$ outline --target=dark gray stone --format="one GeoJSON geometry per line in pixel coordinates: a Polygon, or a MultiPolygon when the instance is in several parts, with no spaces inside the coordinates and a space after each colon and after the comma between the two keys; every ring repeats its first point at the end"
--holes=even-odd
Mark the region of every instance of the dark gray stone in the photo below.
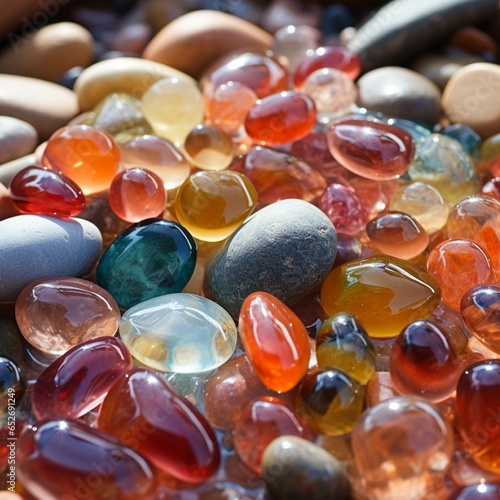
{"type": "Polygon", "coordinates": [[[383,66],[400,64],[419,53],[434,46],[447,38],[457,29],[463,26],[477,25],[489,19],[498,12],[498,0],[393,0],[378,10],[375,14],[359,27],[355,35],[348,43],[348,48],[359,53],[361,57],[363,72],[383,66]]]}
{"type": "Polygon", "coordinates": [[[256,291],[270,292],[289,306],[311,291],[321,283],[332,267],[335,259],[337,243],[336,231],[327,216],[316,207],[304,201],[294,199],[277,202],[259,211],[234,233],[222,251],[214,260],[207,272],[207,291],[210,297],[227,310],[234,318],[238,318],[241,305],[247,296],[256,291]]]}

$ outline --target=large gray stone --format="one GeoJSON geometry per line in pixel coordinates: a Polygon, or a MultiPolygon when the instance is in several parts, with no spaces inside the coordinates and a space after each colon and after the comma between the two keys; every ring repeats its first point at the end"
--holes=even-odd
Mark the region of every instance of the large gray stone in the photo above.
{"type": "Polygon", "coordinates": [[[8,162],[33,152],[38,142],[38,135],[36,130],[33,126],[26,122],[9,116],[0,116],[0,164],[8,162]]]}
{"type": "Polygon", "coordinates": [[[335,228],[325,214],[313,205],[301,200],[292,199],[277,202],[259,211],[234,233],[222,251],[214,260],[207,272],[207,293],[234,317],[238,317],[241,305],[248,295],[256,291],[265,291],[274,295],[289,306],[311,291],[321,283],[332,267],[336,256],[337,240],[335,228]]]}

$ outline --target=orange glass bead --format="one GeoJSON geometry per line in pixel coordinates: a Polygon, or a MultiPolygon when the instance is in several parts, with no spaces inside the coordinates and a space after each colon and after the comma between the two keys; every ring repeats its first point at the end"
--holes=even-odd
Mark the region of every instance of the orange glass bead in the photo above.
{"type": "Polygon", "coordinates": [[[84,194],[91,194],[108,189],[119,169],[120,153],[111,135],[100,129],[85,125],[70,125],[55,132],[48,141],[42,159],[42,164],[46,167],[64,174],[74,181],[82,190],[84,194]]]}
{"type": "Polygon", "coordinates": [[[310,346],[307,331],[304,325],[296,315],[284,304],[271,294],[264,292],[256,292],[249,295],[242,304],[239,319],[240,337],[247,355],[257,375],[265,386],[277,392],[287,392],[296,386],[307,371],[310,357],[310,346]]]}

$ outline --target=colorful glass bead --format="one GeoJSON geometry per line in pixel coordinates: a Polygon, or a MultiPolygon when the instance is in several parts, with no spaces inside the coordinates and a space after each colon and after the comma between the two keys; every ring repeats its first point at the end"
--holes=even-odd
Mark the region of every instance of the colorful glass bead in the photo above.
{"type": "Polygon", "coordinates": [[[401,498],[402,493],[408,494],[415,493],[420,498],[433,498],[432,479],[435,474],[443,472],[450,464],[454,449],[453,430],[448,422],[433,405],[422,399],[411,396],[390,398],[367,410],[357,423],[352,433],[352,446],[355,463],[365,490],[374,500],[385,500],[389,498],[401,498]]]}
{"type": "Polygon", "coordinates": [[[427,317],[434,311],[440,300],[440,289],[435,280],[428,274],[405,261],[392,257],[379,255],[349,262],[332,270],[324,280],[321,290],[321,303],[326,312],[330,315],[347,312],[355,316],[372,338],[387,338],[397,336],[408,323],[427,317]]]}
{"type": "Polygon", "coordinates": [[[124,443],[142,454],[162,470],[183,481],[190,483],[202,483],[217,471],[220,460],[220,452],[214,432],[206,420],[193,405],[173,392],[163,378],[153,371],[144,369],[135,369],[118,378],[101,405],[97,422],[98,428],[118,438],[124,443]]]}
{"type": "Polygon", "coordinates": [[[370,220],[366,226],[366,233],[372,244],[380,251],[388,255],[402,259],[407,260],[413,259],[424,252],[429,242],[429,235],[416,219],[410,215],[402,212],[392,211],[388,211],[370,220]]]}
{"type": "Polygon", "coordinates": [[[392,384],[399,393],[420,396],[424,397],[434,403],[439,403],[451,397],[455,390],[459,374],[457,356],[453,348],[448,341],[446,336],[436,325],[424,320],[409,323],[402,331],[392,346],[390,369],[392,384]]]}
{"type": "Polygon", "coordinates": [[[500,360],[482,360],[467,367],[459,378],[456,396],[456,424],[459,432],[475,462],[484,469],[499,474],[500,472],[500,417],[498,403],[498,398],[500,391],[500,360]]]}
{"type": "Polygon", "coordinates": [[[258,196],[252,183],[245,175],[230,171],[222,171],[220,172],[198,172],[190,176],[179,189],[175,201],[175,212],[178,220],[194,237],[204,241],[220,241],[226,238],[242,225],[255,208],[258,196]]]}
{"type": "Polygon", "coordinates": [[[306,374],[298,389],[296,396],[296,406],[299,413],[307,424],[319,433],[331,436],[339,436],[350,433],[364,409],[365,403],[365,392],[363,386],[353,378],[339,370],[324,368],[320,368],[306,374]]]}
{"type": "Polygon", "coordinates": [[[489,483],[481,482],[480,484],[468,486],[461,490],[459,494],[453,500],[498,500],[500,497],[500,484],[494,483],[489,483]]]}
{"type": "Polygon", "coordinates": [[[25,287],[17,298],[15,308],[16,320],[23,337],[34,347],[43,352],[55,355],[61,355],[76,345],[103,336],[114,336],[117,332],[120,320],[120,310],[112,296],[99,286],[87,280],[76,278],[55,277],[36,280],[25,287]]]}
{"type": "Polygon", "coordinates": [[[482,141],[481,137],[471,128],[463,124],[457,123],[446,127],[442,130],[442,134],[454,139],[458,141],[462,146],[472,157],[476,161],[478,161],[480,157],[480,152],[482,141]]]}
{"type": "Polygon", "coordinates": [[[337,267],[351,261],[361,258],[363,247],[360,240],[354,236],[348,235],[341,233],[337,233],[337,252],[335,260],[333,267],[337,267]]]}
{"type": "Polygon", "coordinates": [[[371,340],[357,318],[348,313],[339,313],[326,319],[319,328],[316,340],[316,357],[320,368],[332,368],[342,371],[363,385],[367,384],[375,370],[375,349],[371,340]]]}
{"type": "Polygon", "coordinates": [[[132,223],[149,218],[158,216],[162,214],[166,204],[166,197],[162,179],[155,173],[146,169],[136,167],[121,172],[113,179],[108,193],[110,206],[115,213],[121,218],[132,223]]]}
{"type": "Polygon", "coordinates": [[[449,239],[435,246],[428,255],[427,268],[429,275],[433,277],[440,286],[442,302],[456,311],[460,311],[460,301],[465,292],[473,286],[490,282],[493,278],[493,272],[491,261],[479,245],[469,240],[463,239],[449,239]]]}
{"type": "Polygon", "coordinates": [[[298,316],[306,328],[307,331],[310,338],[315,339],[319,328],[327,316],[320,304],[317,293],[313,292],[293,304],[290,307],[294,313],[298,316]]]}
{"type": "Polygon", "coordinates": [[[236,326],[228,313],[216,303],[203,297],[187,293],[173,293],[168,295],[157,297],[138,304],[130,309],[123,315],[120,325],[120,336],[134,357],[147,366],[158,370],[185,373],[196,373],[212,370],[220,366],[230,358],[236,348],[237,336],[236,326]]]}
{"type": "Polygon", "coordinates": [[[74,347],[57,359],[43,371],[33,387],[32,400],[33,413],[38,420],[46,420],[60,418],[77,419],[100,404],[117,378],[132,368],[132,358],[122,341],[114,337],[100,337],[82,343],[74,347]]]}
{"type": "Polygon", "coordinates": [[[96,271],[97,283],[110,293],[121,308],[126,309],[145,300],[167,294],[180,292],[186,286],[194,271],[196,260],[196,244],[189,232],[177,223],[164,219],[156,218],[142,221],[131,225],[117,237],[101,258],[96,271]]]}
{"type": "Polygon", "coordinates": [[[314,102],[308,95],[298,92],[286,91],[266,97],[258,101],[250,110],[245,119],[245,129],[249,137],[257,144],[275,146],[286,144],[301,139],[311,132],[316,122],[316,111],[314,102]]]}
{"type": "Polygon", "coordinates": [[[79,186],[64,174],[35,166],[29,166],[19,171],[10,181],[10,195],[13,202],[21,212],[40,214],[64,216],[73,216],[78,214],[85,208],[86,200],[79,186]]]}
{"type": "Polygon", "coordinates": [[[77,421],[58,420],[45,422],[39,426],[28,428],[19,441],[17,452],[18,474],[24,488],[36,498],[52,499],[79,498],[114,498],[118,499],[153,498],[158,492],[157,470],[143,457],[114,437],[77,421]]]}
{"type": "Polygon", "coordinates": [[[21,371],[17,363],[13,360],[2,355],[0,358],[0,415],[3,419],[8,406],[8,400],[13,398],[17,401],[22,397],[25,391],[26,387],[25,383],[21,375],[21,371]]]}
{"type": "Polygon", "coordinates": [[[310,354],[310,347],[308,334],[302,322],[287,306],[271,294],[264,292],[254,292],[248,296],[242,304],[238,323],[239,327],[240,337],[246,353],[257,375],[265,386],[277,392],[287,392],[297,385],[306,372],[309,364],[310,354]]]}
{"type": "Polygon", "coordinates": [[[103,130],[85,125],[70,125],[55,132],[48,141],[42,159],[43,166],[66,175],[77,184],[85,195],[107,190],[119,169],[120,153],[112,137],[103,130]]]}
{"type": "Polygon", "coordinates": [[[286,435],[291,435],[311,440],[311,432],[301,423],[299,416],[282,401],[274,397],[262,397],[251,402],[244,407],[237,421],[233,436],[235,449],[243,463],[257,475],[261,475],[263,454],[268,445],[276,438],[286,435]]]}
{"type": "Polygon", "coordinates": [[[330,151],[336,160],[353,173],[374,180],[389,180],[398,178],[408,170],[413,159],[415,148],[412,137],[406,132],[400,128],[379,122],[362,119],[341,118],[332,122],[327,128],[327,138],[330,151]]]}
{"type": "Polygon", "coordinates": [[[500,177],[494,177],[483,185],[481,189],[481,194],[488,196],[500,201],[500,177]]]}
{"type": "Polygon", "coordinates": [[[496,284],[484,284],[473,287],[466,291],[462,297],[460,304],[460,308],[461,316],[465,325],[470,333],[489,349],[500,354],[500,324],[499,320],[500,310],[500,285],[496,284]]]}
{"type": "Polygon", "coordinates": [[[417,123],[413,121],[400,118],[386,117],[379,117],[377,118],[386,123],[400,128],[404,130],[410,134],[416,143],[421,139],[429,136],[432,132],[427,126],[422,123],[417,123]]]}
{"type": "Polygon", "coordinates": [[[153,84],[142,96],[142,111],[146,119],[152,126],[156,134],[177,144],[182,144],[188,134],[195,126],[203,121],[204,111],[203,98],[195,82],[177,77],[168,77],[153,84]]]}

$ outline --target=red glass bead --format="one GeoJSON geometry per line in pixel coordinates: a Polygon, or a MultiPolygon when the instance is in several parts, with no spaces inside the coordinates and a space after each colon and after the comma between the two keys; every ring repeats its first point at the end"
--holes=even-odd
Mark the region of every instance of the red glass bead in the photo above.
{"type": "Polygon", "coordinates": [[[119,376],[131,369],[132,365],[132,357],[121,340],[114,337],[101,337],[80,344],[69,350],[43,371],[33,388],[32,401],[33,413],[38,420],[46,420],[60,418],[77,419],[100,404],[115,381],[119,376]]]}
{"type": "Polygon", "coordinates": [[[10,192],[12,200],[21,212],[61,216],[73,216],[78,214],[85,208],[86,200],[79,186],[64,174],[49,170],[36,166],[29,166],[19,171],[12,179],[10,183],[10,192]]]}
{"type": "Polygon", "coordinates": [[[297,92],[282,92],[267,97],[257,102],[255,106],[251,108],[245,119],[245,128],[248,135],[254,142],[263,145],[283,145],[301,139],[310,133],[316,123],[316,110],[313,100],[305,94],[297,92]]]}
{"type": "Polygon", "coordinates": [[[118,438],[127,445],[143,454],[157,466],[169,474],[183,481],[191,483],[200,483],[206,480],[217,471],[220,460],[220,452],[214,432],[206,420],[191,403],[176,394],[156,372],[146,369],[135,369],[117,379],[101,406],[97,421],[98,428],[118,438]]]}

